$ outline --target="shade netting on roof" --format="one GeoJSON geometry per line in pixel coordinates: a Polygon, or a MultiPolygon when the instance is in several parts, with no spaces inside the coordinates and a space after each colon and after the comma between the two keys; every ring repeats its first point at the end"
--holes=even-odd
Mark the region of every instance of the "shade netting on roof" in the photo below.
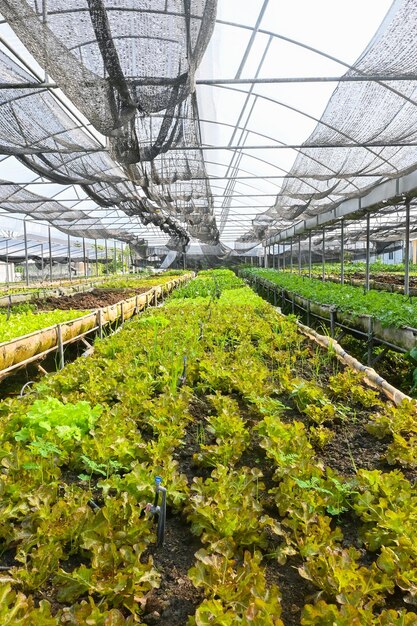
{"type": "Polygon", "coordinates": [[[281,230],[296,221],[320,214],[349,198],[361,196],[385,180],[407,174],[417,169],[417,84],[416,80],[417,52],[417,7],[414,0],[395,0],[373,39],[346,75],[351,76],[373,76],[372,81],[340,82],[333,93],[322,116],[313,131],[300,149],[273,207],[255,218],[252,231],[242,238],[250,240],[264,237],[268,233],[281,230]],[[403,76],[403,80],[378,81],[378,76],[403,76]]]}
{"type": "Polygon", "coordinates": [[[218,232],[213,214],[211,194],[205,171],[198,126],[198,114],[193,96],[195,72],[209,41],[215,21],[216,0],[171,0],[165,1],[125,0],[115,3],[105,0],[49,0],[47,7],[33,0],[5,0],[1,6],[1,13],[37,62],[99,133],[107,137],[105,143],[88,131],[49,91],[36,89],[18,90],[13,85],[19,82],[34,82],[33,76],[4,54],[0,54],[0,74],[2,82],[11,84],[0,92],[0,151],[4,154],[15,154],[28,167],[39,175],[60,184],[79,184],[100,206],[116,206],[130,216],[136,215],[145,223],[152,223],[185,244],[193,236],[209,243],[218,242],[218,232]],[[186,193],[177,185],[177,181],[189,181],[186,193]],[[186,144],[188,152],[180,151],[186,144]],[[193,183],[195,177],[204,178],[193,183]]]}

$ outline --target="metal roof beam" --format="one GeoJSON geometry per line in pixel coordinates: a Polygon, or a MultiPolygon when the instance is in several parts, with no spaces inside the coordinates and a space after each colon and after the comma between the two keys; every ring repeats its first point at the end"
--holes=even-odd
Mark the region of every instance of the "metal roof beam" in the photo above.
{"type": "MultiPolygon", "coordinates": [[[[291,149],[298,150],[301,149],[311,149],[315,148],[319,149],[332,148],[362,148],[366,149],[373,148],[398,147],[413,147],[417,146],[417,142],[413,141],[408,143],[398,142],[386,142],[346,143],[315,143],[293,144],[278,144],[248,145],[203,145],[202,150],[244,150],[291,149]]],[[[195,150],[195,146],[181,146],[181,151],[188,151],[195,150]]]]}
{"type": "MultiPolygon", "coordinates": [[[[202,78],[196,79],[195,84],[200,85],[211,86],[215,85],[276,84],[338,82],[372,82],[413,81],[417,81],[417,74],[411,73],[403,74],[367,74],[357,75],[323,76],[276,77],[252,78],[202,78]]],[[[177,79],[173,79],[161,77],[149,78],[134,81],[134,86],[168,86],[177,84],[177,79]]],[[[47,87],[58,87],[53,83],[49,83],[47,87]]]]}
{"type": "Polygon", "coordinates": [[[374,212],[389,206],[394,206],[398,204],[403,203],[406,198],[410,199],[417,197],[417,171],[393,180],[387,181],[377,186],[361,198],[350,199],[343,202],[323,213],[303,221],[299,222],[264,240],[263,244],[267,246],[283,242],[293,237],[302,235],[307,232],[333,224],[345,218],[352,219],[357,219],[362,217],[369,213],[374,212]]]}

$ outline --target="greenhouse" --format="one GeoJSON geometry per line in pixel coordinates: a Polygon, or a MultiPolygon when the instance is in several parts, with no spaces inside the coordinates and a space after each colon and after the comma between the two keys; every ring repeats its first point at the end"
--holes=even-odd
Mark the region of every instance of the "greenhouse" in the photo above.
{"type": "Polygon", "coordinates": [[[0,0],[0,626],[417,626],[417,3],[412,0],[292,0],[0,0]]]}

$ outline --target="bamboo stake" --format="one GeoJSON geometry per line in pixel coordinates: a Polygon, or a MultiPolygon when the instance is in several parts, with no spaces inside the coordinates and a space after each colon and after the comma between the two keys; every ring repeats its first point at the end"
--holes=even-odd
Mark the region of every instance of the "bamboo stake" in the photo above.
{"type": "Polygon", "coordinates": [[[364,379],[367,384],[380,390],[391,400],[398,406],[404,400],[409,400],[414,402],[416,406],[416,414],[417,412],[417,405],[416,401],[393,386],[383,378],[372,368],[364,365],[359,361],[347,353],[338,342],[331,338],[321,335],[311,328],[302,324],[297,322],[298,327],[302,333],[323,347],[332,350],[335,354],[339,361],[355,370],[364,374],[364,379]]]}

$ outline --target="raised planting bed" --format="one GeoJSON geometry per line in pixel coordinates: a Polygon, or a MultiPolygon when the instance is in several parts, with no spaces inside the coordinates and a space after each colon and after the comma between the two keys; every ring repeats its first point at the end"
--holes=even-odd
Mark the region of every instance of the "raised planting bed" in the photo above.
{"type": "MultiPolygon", "coordinates": [[[[44,357],[51,352],[58,351],[60,356],[61,366],[63,362],[63,346],[80,340],[88,334],[97,332],[101,335],[105,327],[117,321],[123,322],[148,306],[158,302],[177,286],[190,278],[190,275],[183,275],[176,278],[171,277],[163,284],[157,284],[144,292],[122,300],[117,294],[117,303],[96,309],[82,316],[79,315],[79,311],[55,311],[51,313],[28,314],[31,324],[37,323],[45,325],[44,320],[50,316],[52,321],[60,317],[60,321],[52,326],[40,328],[28,334],[17,336],[5,342],[0,343],[0,380],[18,368],[44,357]]],[[[6,324],[17,331],[17,327],[12,316],[6,324]]],[[[159,277],[155,277],[154,282],[159,282],[159,277]]]]}
{"type": "MultiPolygon", "coordinates": [[[[272,295],[278,289],[281,297],[294,302],[307,312],[329,321],[334,328],[339,325],[348,330],[356,330],[365,335],[368,340],[376,339],[394,349],[406,352],[410,351],[417,344],[417,305],[401,295],[376,292],[364,293],[362,289],[350,286],[327,284],[317,280],[282,273],[271,270],[245,270],[242,274],[255,286],[272,295]],[[405,325],[407,321],[414,322],[415,326],[405,325]]],[[[275,300],[279,305],[281,301],[279,295],[275,300]]]]}
{"type": "Polygon", "coordinates": [[[4,295],[0,295],[0,308],[3,308],[40,299],[43,299],[51,297],[58,297],[62,295],[68,296],[74,294],[87,292],[91,290],[103,281],[90,281],[77,284],[71,286],[32,288],[20,292],[10,293],[4,295]]]}
{"type": "MultiPolygon", "coordinates": [[[[396,274],[373,274],[370,280],[370,289],[381,291],[393,292],[403,294],[404,292],[404,276],[396,274]]],[[[365,274],[358,272],[348,274],[344,278],[344,284],[351,285],[363,288],[365,280],[365,274]]],[[[413,296],[417,295],[417,277],[410,277],[409,282],[409,295],[413,296]]],[[[336,283],[340,283],[340,274],[333,274],[325,273],[325,280],[336,283]]],[[[312,274],[312,278],[322,280],[322,272],[315,270],[312,274]]],[[[307,275],[307,273],[303,271],[302,275],[307,275]]]]}
{"type": "Polygon", "coordinates": [[[116,289],[121,292],[125,290],[129,290],[133,293],[141,293],[156,283],[163,284],[175,276],[185,273],[179,270],[176,274],[173,272],[167,272],[156,275],[137,275],[119,276],[117,275],[93,279],[87,279],[81,282],[72,281],[74,282],[65,281],[62,286],[54,284],[35,288],[22,288],[22,290],[11,290],[3,295],[0,294],[0,308],[9,307],[18,304],[40,300],[59,298],[62,296],[70,296],[76,294],[89,292],[95,289],[103,289],[107,291],[116,289]]]}
{"type": "Polygon", "coordinates": [[[138,294],[148,291],[149,287],[143,287],[135,290],[129,289],[94,289],[85,293],[79,293],[71,296],[49,297],[45,299],[37,300],[34,303],[38,310],[52,310],[59,309],[63,310],[72,309],[76,309],[80,310],[101,308],[121,301],[138,294]]]}
{"type": "Polygon", "coordinates": [[[111,275],[82,277],[74,277],[72,280],[68,279],[59,279],[51,281],[45,281],[32,283],[27,285],[23,282],[13,282],[8,285],[4,284],[0,284],[0,297],[12,295],[36,292],[42,293],[52,291],[51,295],[69,289],[68,293],[73,293],[73,290],[77,291],[81,289],[83,285],[90,286],[105,283],[114,279],[120,279],[120,274],[111,275]]]}
{"type": "Polygon", "coordinates": [[[94,356],[79,360],[34,386],[31,395],[1,403],[0,546],[1,586],[0,623],[54,626],[65,624],[184,626],[218,625],[229,626],[414,626],[417,622],[417,570],[416,405],[407,398],[397,406],[363,383],[362,375],[346,367],[299,330],[295,319],[287,318],[245,286],[212,273],[216,290],[201,296],[197,279],[185,292],[157,309],[150,309],[114,335],[96,343],[94,356]],[[155,489],[166,488],[167,507],[164,536],[162,495],[155,503],[155,489]]]}
{"type": "MultiPolygon", "coordinates": [[[[393,264],[375,262],[370,264],[369,268],[371,277],[383,276],[381,277],[396,277],[400,278],[404,276],[405,266],[403,263],[393,264]]],[[[354,276],[355,275],[365,274],[366,268],[366,262],[349,262],[345,261],[344,266],[344,270],[345,276],[350,275],[354,276]]],[[[331,274],[340,275],[341,271],[341,263],[331,263],[325,262],[325,272],[331,274]]],[[[417,266],[410,262],[409,267],[410,277],[417,277],[417,266]]],[[[316,273],[321,273],[323,265],[316,263],[312,265],[312,270],[316,273]]],[[[302,271],[307,272],[305,266],[302,271]]]]}

